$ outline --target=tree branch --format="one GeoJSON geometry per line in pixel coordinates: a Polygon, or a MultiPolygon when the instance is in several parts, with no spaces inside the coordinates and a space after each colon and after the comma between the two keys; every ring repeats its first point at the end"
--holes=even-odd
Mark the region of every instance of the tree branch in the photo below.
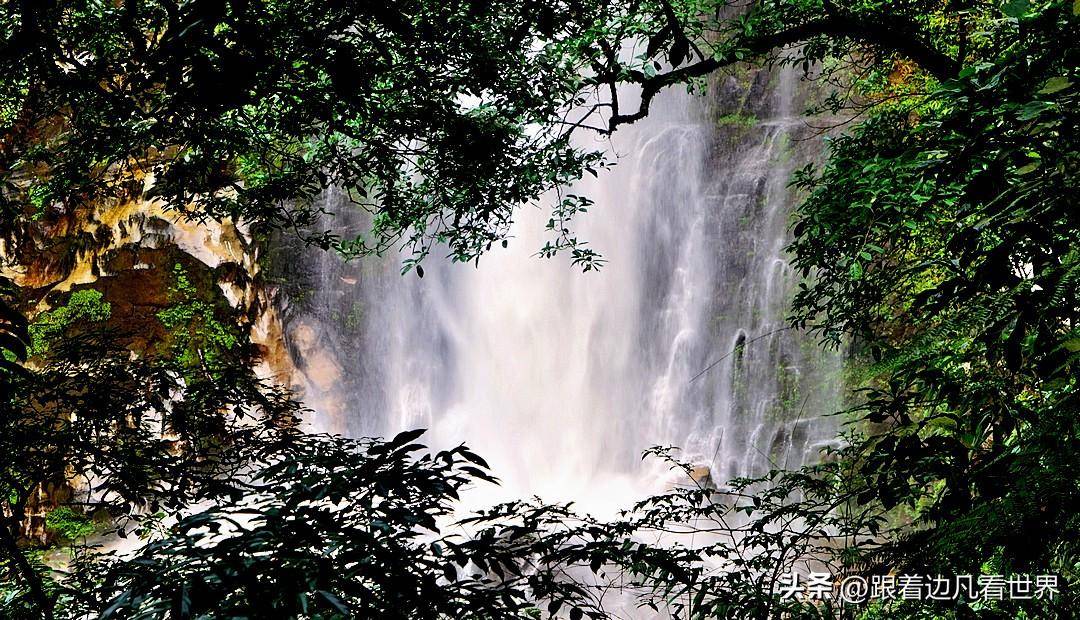
{"type": "MultiPolygon", "coordinates": [[[[749,51],[751,56],[759,56],[775,49],[789,46],[823,36],[846,38],[898,53],[916,62],[920,67],[940,80],[950,79],[959,71],[960,62],[943,53],[921,40],[914,25],[893,20],[888,23],[871,22],[828,10],[828,16],[778,32],[741,41],[739,51],[749,51]]],[[[735,57],[736,47],[723,54],[647,78],[639,72],[631,75],[642,88],[639,110],[626,114],[613,113],[608,122],[609,133],[621,125],[633,123],[647,116],[653,98],[665,87],[707,75],[721,68],[743,60],[735,57]]],[[[613,82],[618,80],[618,74],[614,72],[598,79],[598,83],[609,83],[606,76],[613,82]]]]}
{"type": "Polygon", "coordinates": [[[0,547],[26,584],[31,598],[42,618],[48,619],[53,617],[53,611],[54,601],[47,593],[41,578],[18,546],[16,539],[7,526],[0,528],[0,547]]]}

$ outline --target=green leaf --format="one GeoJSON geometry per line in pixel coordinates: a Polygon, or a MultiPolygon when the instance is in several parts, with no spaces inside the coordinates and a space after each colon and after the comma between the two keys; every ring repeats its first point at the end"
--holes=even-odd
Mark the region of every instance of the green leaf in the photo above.
{"type": "Polygon", "coordinates": [[[850,279],[855,280],[861,279],[863,273],[863,269],[860,263],[856,261],[852,263],[849,269],[849,273],[850,279]]]}
{"type": "Polygon", "coordinates": [[[1072,82],[1063,76],[1059,76],[1048,79],[1037,93],[1038,94],[1052,94],[1068,88],[1072,86],[1072,82]]]}
{"type": "Polygon", "coordinates": [[[1014,18],[1022,17],[1027,14],[1030,8],[1029,0],[1006,0],[1002,6],[1002,11],[1006,16],[1014,18]]]}
{"type": "Polygon", "coordinates": [[[1044,111],[1054,106],[1052,103],[1041,101],[1031,101],[1020,107],[1019,119],[1024,121],[1031,120],[1035,118],[1044,111]]]}

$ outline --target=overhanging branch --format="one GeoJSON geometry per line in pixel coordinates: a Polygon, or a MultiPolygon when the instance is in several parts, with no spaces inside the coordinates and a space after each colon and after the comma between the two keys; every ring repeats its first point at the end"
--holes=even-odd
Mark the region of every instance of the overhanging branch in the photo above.
{"type": "MultiPolygon", "coordinates": [[[[772,50],[789,46],[823,36],[846,38],[900,54],[914,61],[927,72],[942,80],[955,76],[959,69],[959,62],[922,41],[913,25],[895,20],[888,23],[873,23],[847,15],[833,13],[825,17],[765,36],[754,37],[740,42],[739,46],[726,53],[649,77],[639,72],[633,73],[631,82],[641,85],[640,105],[635,112],[624,114],[618,112],[617,102],[612,106],[613,113],[608,122],[608,130],[613,131],[621,125],[634,123],[648,115],[652,99],[665,87],[707,75],[721,68],[739,62],[743,55],[736,59],[734,51],[749,52],[750,56],[759,56],[772,50]]],[[[598,84],[615,84],[619,80],[615,72],[597,79],[598,84]]]]}

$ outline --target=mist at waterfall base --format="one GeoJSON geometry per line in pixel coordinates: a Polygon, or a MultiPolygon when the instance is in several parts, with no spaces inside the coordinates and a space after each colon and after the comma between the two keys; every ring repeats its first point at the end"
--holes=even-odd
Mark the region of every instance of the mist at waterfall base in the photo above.
{"type": "MultiPolygon", "coordinates": [[[[451,264],[435,254],[424,263],[426,277],[400,276],[401,255],[344,262],[336,254],[310,249],[303,256],[311,289],[287,311],[289,335],[315,428],[356,435],[391,435],[405,429],[428,428],[424,442],[436,449],[464,442],[488,460],[503,485],[479,487],[469,501],[481,504],[535,494],[548,501],[574,501],[579,508],[602,516],[673,483],[666,465],[641,459],[642,450],[655,445],[679,446],[681,459],[706,467],[713,482],[811,462],[837,429],[832,417],[838,398],[839,355],[820,349],[812,337],[786,328],[785,317],[798,277],[785,260],[794,197],[787,186],[792,170],[820,151],[820,140],[806,140],[806,124],[792,111],[799,102],[795,77],[758,72],[745,84],[722,80],[708,99],[671,92],[655,101],[649,119],[618,132],[609,146],[618,165],[571,188],[594,199],[596,205],[574,222],[575,232],[607,259],[601,271],[583,273],[566,258],[540,259],[549,212],[539,207],[520,210],[508,248],[494,248],[476,264],[451,264]]],[[[344,234],[359,232],[365,220],[343,195],[326,194],[327,225],[344,234]]]]}

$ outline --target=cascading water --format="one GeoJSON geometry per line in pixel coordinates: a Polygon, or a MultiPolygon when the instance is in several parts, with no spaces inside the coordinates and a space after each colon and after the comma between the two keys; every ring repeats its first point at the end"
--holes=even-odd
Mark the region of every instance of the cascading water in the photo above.
{"type": "MultiPolygon", "coordinates": [[[[662,443],[683,447],[683,457],[708,467],[715,482],[812,460],[837,427],[821,415],[837,409],[839,359],[819,349],[808,335],[786,329],[784,318],[797,278],[784,258],[793,196],[787,185],[792,170],[821,148],[793,110],[799,105],[798,80],[789,73],[750,72],[719,82],[709,98],[697,99],[675,93],[658,99],[648,120],[617,133],[614,148],[619,160],[615,169],[575,189],[596,200],[596,207],[577,223],[578,232],[609,260],[600,273],[582,273],[563,261],[537,258],[547,213],[530,209],[520,214],[509,248],[492,250],[477,267],[429,260],[424,278],[398,276],[399,258],[344,263],[326,252],[308,258],[315,286],[302,304],[294,300],[290,333],[300,366],[307,376],[306,398],[324,425],[353,434],[386,434],[409,428],[429,427],[428,441],[439,446],[466,442],[490,461],[509,495],[536,494],[550,500],[575,500],[589,509],[604,510],[649,490],[658,480],[638,456],[644,448],[662,443]]],[[[342,197],[329,194],[324,207],[336,217],[326,224],[347,232],[362,221],[342,197]]]]}

